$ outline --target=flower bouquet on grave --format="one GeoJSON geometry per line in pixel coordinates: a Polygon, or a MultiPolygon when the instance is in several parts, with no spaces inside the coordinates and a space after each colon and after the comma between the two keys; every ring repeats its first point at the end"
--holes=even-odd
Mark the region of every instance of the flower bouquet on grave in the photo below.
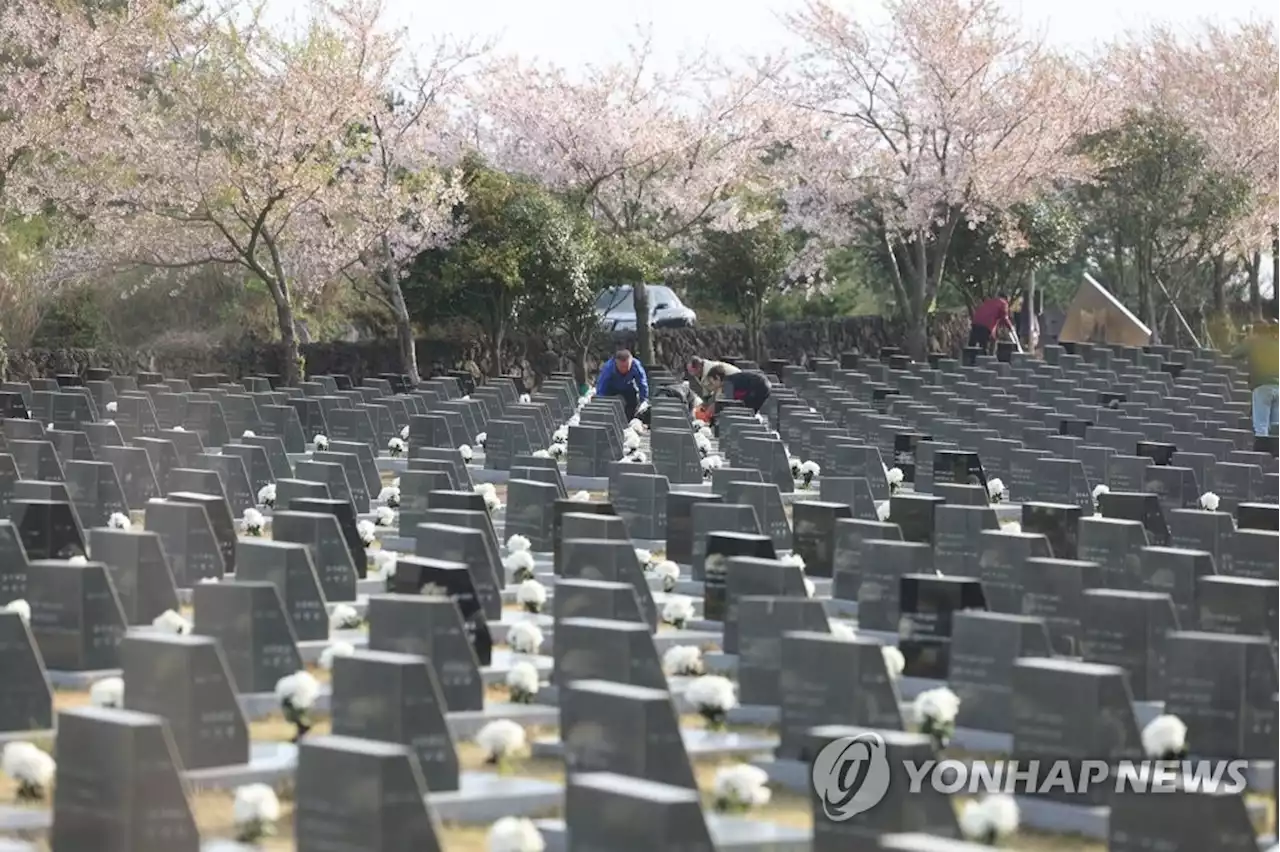
{"type": "Polygon", "coordinates": [[[16,797],[19,802],[36,802],[44,800],[56,775],[56,765],[53,758],[30,742],[19,741],[6,744],[0,759],[0,770],[17,784],[16,797]]]}
{"type": "Polygon", "coordinates": [[[509,553],[504,559],[504,568],[511,573],[511,582],[520,585],[527,581],[535,580],[535,558],[529,550],[517,550],[509,553]]]}
{"type": "Polygon", "coordinates": [[[477,732],[475,741],[484,754],[486,764],[494,766],[501,772],[510,770],[512,762],[523,756],[527,751],[527,742],[524,729],[516,722],[506,719],[500,719],[488,723],[477,732]]]}
{"type": "Polygon", "coordinates": [[[544,635],[537,625],[528,621],[522,621],[513,625],[508,632],[507,641],[513,653],[525,655],[534,655],[538,653],[544,641],[544,635]]]}
{"type": "Polygon", "coordinates": [[[701,459],[700,463],[703,476],[704,479],[711,479],[714,471],[723,467],[723,459],[720,455],[712,454],[701,459]]]}
{"type": "Polygon", "coordinates": [[[502,508],[502,503],[497,494],[496,487],[491,483],[483,482],[475,485],[473,490],[477,493],[481,494],[487,510],[491,515],[502,508]]]}
{"type": "Polygon", "coordinates": [[[1162,761],[1182,761],[1187,755],[1187,727],[1177,715],[1164,714],[1153,718],[1141,731],[1141,739],[1144,751],[1149,759],[1162,761]]]}
{"type": "Polygon", "coordinates": [[[236,840],[241,843],[256,844],[266,838],[276,835],[276,826],[280,816],[280,803],[275,793],[270,786],[262,783],[255,783],[236,788],[233,809],[233,818],[236,840]]]}
{"type": "Polygon", "coordinates": [[[460,444],[458,450],[465,464],[466,463],[470,463],[474,458],[474,453],[471,447],[466,444],[460,444]]]}
{"type": "Polygon", "coordinates": [[[489,829],[486,840],[486,852],[545,852],[546,844],[539,830],[529,819],[509,816],[497,820],[489,829]]]}
{"type": "Polygon", "coordinates": [[[789,467],[793,480],[798,480],[801,475],[802,460],[797,457],[793,457],[788,453],[787,455],[789,467]]]}
{"type": "Polygon", "coordinates": [[[705,721],[706,729],[710,731],[722,731],[726,729],[729,711],[738,706],[736,687],[734,683],[727,678],[717,675],[703,675],[692,681],[688,686],[685,693],[686,700],[693,705],[705,721]]]}
{"type": "Polygon", "coordinates": [[[259,490],[257,496],[258,505],[270,508],[274,507],[276,499],[276,483],[268,483],[259,490]]]}
{"type": "Polygon", "coordinates": [[[397,520],[397,514],[393,508],[385,506],[378,506],[375,510],[375,525],[381,527],[395,527],[397,520]]]}
{"type": "Polygon", "coordinates": [[[1101,497],[1109,492],[1109,487],[1104,484],[1097,484],[1092,491],[1092,497],[1095,514],[1101,515],[1101,497]]]}
{"type": "Polygon", "coordinates": [[[811,489],[814,480],[820,475],[820,466],[815,462],[811,460],[802,463],[800,467],[800,480],[802,489],[811,489]]]}
{"type": "Polygon", "coordinates": [[[517,602],[523,607],[524,611],[535,614],[540,613],[545,605],[548,596],[546,587],[535,579],[531,578],[522,582],[517,589],[517,602]]]}
{"type": "Polygon", "coordinates": [[[514,664],[507,674],[506,682],[509,692],[509,700],[513,703],[528,704],[533,703],[540,688],[540,677],[534,665],[526,661],[522,661],[514,664]]]}
{"type": "Polygon", "coordinates": [[[320,693],[320,685],[312,675],[303,669],[278,680],[275,689],[275,694],[286,721],[295,726],[296,732],[291,742],[297,743],[313,726],[310,713],[320,693]]]}
{"type": "Polygon", "coordinates": [[[905,475],[901,468],[895,467],[886,469],[885,474],[890,490],[890,494],[897,494],[901,489],[905,479],[905,475]]]}
{"type": "Polygon", "coordinates": [[[558,460],[564,457],[567,453],[567,443],[557,442],[553,442],[547,449],[548,457],[558,460]]]}
{"type": "Polygon", "coordinates": [[[367,548],[372,546],[375,542],[376,538],[376,527],[374,523],[366,519],[362,519],[357,523],[356,528],[358,536],[363,546],[367,548]]]}
{"type": "Polygon", "coordinates": [[[391,458],[398,458],[405,452],[407,447],[405,441],[398,437],[393,437],[388,442],[388,452],[391,458]]]}
{"type": "Polygon", "coordinates": [[[1001,478],[993,478],[988,481],[988,495],[990,504],[998,504],[1006,501],[1008,496],[1007,490],[1001,478]]]}
{"type": "Polygon", "coordinates": [[[23,599],[16,599],[6,604],[0,611],[12,613],[16,613],[24,624],[29,624],[31,617],[31,608],[28,602],[23,599]]]}
{"type": "Polygon", "coordinates": [[[313,451],[320,452],[327,451],[329,444],[329,439],[324,434],[316,434],[313,439],[313,451]]]}
{"type": "Polygon", "coordinates": [[[1216,512],[1220,504],[1220,497],[1215,493],[1210,491],[1204,493],[1199,497],[1198,504],[1199,508],[1205,511],[1216,512]]]}
{"type": "Polygon", "coordinates": [[[401,502],[401,490],[397,485],[383,487],[378,494],[378,501],[390,508],[394,509],[399,507],[401,502]]]}
{"type": "Polygon", "coordinates": [[[959,825],[963,838],[971,842],[994,846],[1016,833],[1019,823],[1019,809],[1014,799],[1010,796],[1002,794],[993,794],[985,797],[980,801],[972,800],[966,802],[959,815],[959,825]]]}
{"type": "Polygon", "coordinates": [[[245,534],[254,537],[260,537],[264,534],[265,524],[265,519],[261,512],[253,508],[249,508],[244,510],[242,517],[242,524],[245,534]]]}
{"type": "Polygon", "coordinates": [[[771,798],[771,791],[767,785],[768,775],[763,769],[747,764],[720,767],[716,772],[713,784],[713,802],[716,811],[724,813],[744,813],[754,808],[768,804],[771,798]]]}
{"type": "Polygon", "coordinates": [[[157,616],[152,623],[155,628],[161,632],[177,635],[190,634],[193,625],[177,611],[170,609],[157,616]]]}
{"type": "Polygon", "coordinates": [[[329,617],[330,631],[341,630],[351,630],[358,629],[364,622],[355,607],[344,603],[339,603],[334,605],[329,617]]]}
{"type": "Polygon", "coordinates": [[[694,677],[704,675],[705,669],[701,649],[696,646],[672,646],[663,654],[662,665],[664,673],[669,677],[694,677]]]}
{"type": "Polygon", "coordinates": [[[335,641],[326,646],[322,651],[318,660],[318,664],[324,671],[331,671],[336,658],[350,656],[354,655],[356,649],[351,643],[340,641],[335,641]]]}
{"type": "Polygon", "coordinates": [[[684,596],[673,596],[665,603],[662,613],[662,621],[678,629],[683,629],[688,621],[693,617],[694,609],[691,599],[684,596]]]}
{"type": "Polygon", "coordinates": [[[945,749],[954,735],[956,717],[960,703],[959,697],[945,686],[921,692],[916,698],[913,705],[914,713],[919,725],[920,732],[933,738],[936,750],[945,749]]]}
{"type": "Polygon", "coordinates": [[[110,514],[107,523],[108,528],[118,530],[129,531],[132,527],[132,523],[128,515],[120,512],[115,512],[110,514]]]}
{"type": "Polygon", "coordinates": [[[378,550],[371,554],[375,570],[381,573],[386,590],[390,592],[392,587],[397,565],[397,557],[395,553],[387,550],[378,550]]]}
{"type": "Polygon", "coordinates": [[[653,567],[653,573],[660,579],[663,591],[669,593],[673,591],[680,578],[680,570],[678,564],[670,560],[662,560],[653,567]]]}
{"type": "Polygon", "coordinates": [[[408,444],[410,437],[410,427],[407,425],[402,427],[399,433],[399,437],[408,444]]]}
{"type": "Polygon", "coordinates": [[[118,709],[123,708],[124,686],[122,677],[110,677],[94,682],[91,686],[89,692],[90,704],[95,707],[118,709]]]}

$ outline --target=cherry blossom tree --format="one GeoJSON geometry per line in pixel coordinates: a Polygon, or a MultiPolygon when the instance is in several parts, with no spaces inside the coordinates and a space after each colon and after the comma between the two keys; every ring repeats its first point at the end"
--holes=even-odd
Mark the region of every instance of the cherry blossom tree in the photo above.
{"type": "MultiPolygon", "coordinates": [[[[1086,177],[1090,163],[1072,147],[1081,134],[1102,118],[1104,103],[1088,71],[1025,35],[996,0],[888,0],[888,25],[873,29],[832,3],[815,0],[787,21],[807,49],[780,79],[779,93],[794,112],[790,122],[800,133],[783,164],[792,170],[788,206],[794,224],[836,246],[852,243],[858,234],[870,230],[892,258],[893,287],[909,326],[907,347],[917,358],[926,354],[926,316],[942,281],[952,236],[961,222],[981,223],[1061,182],[1086,177]]],[[[1018,252],[1022,241],[1015,228],[1006,228],[999,237],[1008,251],[1018,252]]]]}
{"type": "Polygon", "coordinates": [[[171,271],[192,270],[212,264],[238,267],[262,283],[271,295],[286,356],[283,368],[289,382],[302,373],[295,327],[297,310],[359,257],[407,239],[400,234],[416,228],[433,230],[427,219],[436,200],[447,206],[447,181],[433,175],[417,180],[387,180],[372,125],[392,112],[386,104],[399,58],[400,37],[381,28],[378,3],[355,0],[316,7],[300,32],[274,31],[257,18],[234,23],[218,18],[206,20],[198,38],[179,47],[150,80],[151,85],[132,118],[127,139],[98,165],[105,186],[95,208],[113,213],[98,226],[99,246],[117,254],[113,260],[171,271]]]}
{"type": "Polygon", "coordinates": [[[134,93],[158,51],[185,21],[166,0],[125,0],[100,7],[78,0],[0,3],[0,244],[0,324],[9,340],[21,339],[36,326],[41,311],[86,256],[63,241],[76,230],[55,219],[63,204],[80,199],[93,185],[82,173],[64,167],[68,159],[114,143],[114,131],[134,107],[134,93]]]}
{"type": "Polygon", "coordinates": [[[384,204],[377,206],[361,205],[361,212],[374,216],[355,232],[357,240],[376,234],[371,245],[354,245],[352,255],[357,262],[345,272],[357,290],[385,306],[394,315],[402,370],[414,385],[420,380],[413,327],[402,284],[417,256],[454,238],[460,229],[451,210],[466,198],[460,172],[446,166],[456,153],[457,141],[451,137],[454,121],[448,113],[464,85],[464,69],[488,47],[443,41],[435,45],[426,62],[411,64],[383,103],[366,121],[363,129],[369,150],[348,167],[361,173],[360,183],[374,182],[384,204]],[[373,285],[365,288],[364,278],[373,285]]]}
{"type": "MultiPolygon", "coordinates": [[[[480,148],[495,166],[536,178],[553,190],[570,195],[594,218],[603,232],[633,244],[643,240],[664,247],[710,221],[728,229],[745,218],[732,196],[736,188],[757,178],[771,130],[768,101],[764,99],[760,75],[729,75],[703,57],[682,60],[670,71],[657,69],[647,37],[636,42],[626,59],[604,67],[590,67],[577,79],[562,69],[508,58],[496,61],[473,90],[480,148]]],[[[637,349],[641,359],[651,359],[650,310],[645,284],[649,264],[641,264],[628,279],[601,283],[633,285],[637,323],[637,349]]]]}

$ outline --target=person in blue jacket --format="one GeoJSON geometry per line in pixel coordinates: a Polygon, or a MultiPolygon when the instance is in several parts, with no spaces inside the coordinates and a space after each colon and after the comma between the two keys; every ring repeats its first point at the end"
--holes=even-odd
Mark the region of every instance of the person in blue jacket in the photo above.
{"type": "Polygon", "coordinates": [[[640,406],[648,401],[649,391],[646,373],[641,363],[626,349],[619,349],[613,357],[601,369],[596,386],[596,395],[603,397],[617,396],[623,398],[627,420],[634,419],[640,406]]]}

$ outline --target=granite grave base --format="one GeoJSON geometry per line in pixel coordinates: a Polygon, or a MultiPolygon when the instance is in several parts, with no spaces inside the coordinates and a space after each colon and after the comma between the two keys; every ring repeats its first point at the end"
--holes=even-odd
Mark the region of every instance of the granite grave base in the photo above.
{"type": "MultiPolygon", "coordinates": [[[[745,757],[770,752],[777,747],[778,741],[777,737],[738,733],[730,731],[718,732],[695,729],[681,729],[681,736],[684,741],[685,749],[691,759],[715,759],[733,757],[745,757]]],[[[558,737],[536,738],[531,744],[533,757],[559,759],[564,757],[563,744],[558,737]]]]}
{"type": "Polygon", "coordinates": [[[537,816],[558,810],[563,806],[564,788],[560,783],[488,772],[465,771],[460,774],[458,790],[434,792],[428,795],[428,802],[442,822],[469,824],[488,824],[507,816],[537,816]]]}
{"type": "Polygon", "coordinates": [[[273,742],[250,742],[250,761],[244,764],[183,771],[183,777],[194,790],[221,789],[233,789],[250,783],[263,783],[274,787],[279,782],[294,776],[298,761],[297,746],[291,743],[273,742]]]}
{"type": "MultiPolygon", "coordinates": [[[[706,822],[710,836],[715,848],[721,852],[809,852],[812,848],[812,838],[809,830],[746,818],[742,816],[706,813],[706,822]]],[[[543,837],[546,852],[567,852],[568,844],[567,832],[564,820],[539,820],[535,822],[543,837]]]]}

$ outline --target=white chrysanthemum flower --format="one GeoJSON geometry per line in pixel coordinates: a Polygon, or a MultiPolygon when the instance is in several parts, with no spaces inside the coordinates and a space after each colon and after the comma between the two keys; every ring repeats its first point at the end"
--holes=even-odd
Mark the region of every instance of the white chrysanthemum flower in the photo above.
{"type": "Polygon", "coordinates": [[[545,852],[546,844],[540,832],[532,822],[525,818],[508,816],[498,820],[490,827],[486,841],[487,852],[545,852]]]}
{"type": "Polygon", "coordinates": [[[77,554],[72,556],[68,560],[69,564],[78,565],[84,565],[88,563],[88,560],[86,556],[82,554],[77,554]]]}
{"type": "Polygon", "coordinates": [[[255,432],[251,430],[245,430],[242,434],[242,438],[255,438],[257,437],[255,432]]]}
{"type": "Polygon", "coordinates": [[[521,755],[526,750],[526,735],[523,727],[511,720],[499,719],[484,725],[476,734],[475,741],[485,754],[487,763],[499,763],[521,755]]]}
{"type": "Polygon", "coordinates": [[[244,510],[242,517],[242,525],[246,534],[253,536],[262,536],[265,526],[265,518],[261,512],[253,508],[249,508],[244,510]]]}
{"type": "Polygon", "coordinates": [[[17,599],[5,605],[4,611],[17,614],[23,622],[29,624],[31,616],[31,608],[28,602],[23,599],[17,599]]]}
{"type": "Polygon", "coordinates": [[[901,676],[905,668],[905,657],[897,647],[886,645],[881,648],[886,668],[891,679],[896,679],[901,676]]]}
{"type": "Polygon", "coordinates": [[[568,437],[568,427],[564,425],[561,425],[554,430],[552,437],[552,443],[567,443],[568,437]]]}
{"type": "Polygon", "coordinates": [[[215,577],[204,577],[197,582],[200,584],[216,584],[220,582],[219,578],[215,577]]]}
{"type": "Polygon", "coordinates": [[[714,470],[720,469],[723,465],[723,461],[722,457],[716,454],[711,454],[701,459],[700,464],[705,478],[709,478],[714,470]]]}
{"type": "Polygon", "coordinates": [[[387,506],[377,506],[374,512],[375,516],[375,525],[382,527],[392,527],[396,526],[397,514],[395,510],[387,506]]]}
{"type": "Polygon", "coordinates": [[[628,430],[638,435],[643,435],[647,430],[642,421],[634,418],[628,423],[628,430]]]}
{"type": "Polygon", "coordinates": [[[483,492],[483,498],[486,508],[491,514],[501,509],[504,505],[495,490],[483,492]]]}
{"type": "Polygon", "coordinates": [[[399,435],[401,439],[407,442],[410,437],[410,426],[406,425],[401,428],[399,435]]]}
{"type": "Polygon", "coordinates": [[[980,801],[972,800],[965,803],[959,817],[959,828],[964,839],[974,842],[994,846],[1017,831],[1020,819],[1019,810],[1015,800],[1011,796],[1000,794],[991,794],[980,801]]]}
{"type": "Polygon", "coordinates": [[[373,552],[374,568],[385,578],[394,576],[397,563],[397,556],[393,551],[381,550],[373,552]]]}
{"type": "Polygon", "coordinates": [[[106,403],[105,410],[109,413],[116,413],[118,410],[118,403],[115,401],[110,401],[106,403]]]}
{"type": "Polygon", "coordinates": [[[56,765],[52,757],[29,742],[17,741],[6,744],[0,757],[0,770],[18,784],[17,796],[19,800],[36,801],[43,799],[47,793],[56,773],[56,765]]]}
{"type": "Polygon", "coordinates": [[[884,501],[884,502],[877,504],[876,511],[877,517],[880,522],[885,522],[889,520],[891,512],[891,505],[889,501],[884,501]]]}
{"type": "Polygon", "coordinates": [[[520,661],[515,663],[507,673],[505,680],[509,690],[510,699],[516,703],[530,703],[537,694],[540,688],[540,677],[536,668],[533,664],[527,661],[520,661]]]}
{"type": "Polygon", "coordinates": [[[831,634],[839,639],[851,640],[856,638],[856,631],[846,623],[833,621],[829,625],[831,634]]]}
{"type": "Polygon", "coordinates": [[[1207,511],[1216,512],[1220,504],[1220,499],[1216,493],[1209,491],[1201,495],[1198,502],[1201,509],[1207,511]]]}
{"type": "Polygon", "coordinates": [[[788,452],[788,462],[791,474],[793,478],[799,477],[802,460],[797,457],[790,456],[788,452]]]}
{"type": "Polygon", "coordinates": [[[646,568],[652,562],[653,558],[651,551],[643,548],[636,548],[634,549],[636,560],[642,569],[646,568]]]}
{"type": "Polygon", "coordinates": [[[710,453],[712,446],[711,441],[707,433],[699,431],[695,435],[695,444],[697,448],[702,455],[706,455],[710,453]]]}
{"type": "Polygon", "coordinates": [[[520,551],[531,551],[531,540],[524,536],[519,534],[513,534],[507,539],[506,546],[508,553],[512,553],[520,551]]]}
{"type": "Polygon", "coordinates": [[[458,450],[464,462],[470,463],[474,457],[474,453],[470,446],[466,444],[459,445],[458,450]]]}
{"type": "Polygon", "coordinates": [[[487,442],[487,432],[482,431],[476,435],[473,444],[481,448],[484,448],[487,442]]]}
{"type": "Polygon", "coordinates": [[[320,685],[313,675],[303,669],[294,673],[281,678],[276,684],[274,691],[275,696],[282,706],[287,705],[297,712],[304,712],[313,707],[321,692],[320,685]]]}
{"type": "Polygon", "coordinates": [[[1110,489],[1106,484],[1098,484],[1093,488],[1092,493],[1093,499],[1096,503],[1102,495],[1109,493],[1110,489]]]}
{"type": "Polygon", "coordinates": [[[262,783],[254,783],[236,788],[233,805],[233,821],[237,841],[243,843],[256,843],[260,840],[275,833],[275,824],[280,818],[281,809],[279,801],[274,791],[269,785],[262,783]]]}
{"type": "Polygon", "coordinates": [[[523,621],[515,624],[508,631],[507,640],[512,652],[520,654],[537,654],[545,640],[542,631],[533,622],[523,621]]]}
{"type": "Polygon", "coordinates": [[[176,425],[172,427],[171,431],[178,432],[186,432],[185,428],[180,425],[176,425]]]}
{"type": "Polygon", "coordinates": [[[364,622],[355,607],[345,603],[336,603],[330,613],[329,618],[329,630],[347,630],[356,629],[364,622]]]}
{"type": "Polygon", "coordinates": [[[900,468],[896,466],[887,470],[886,478],[891,487],[901,485],[904,480],[905,474],[900,468]]]}
{"type": "Polygon", "coordinates": [[[663,670],[668,677],[689,676],[700,676],[705,672],[701,649],[696,646],[678,646],[670,646],[663,655],[662,664],[663,670]]]}
{"type": "Polygon", "coordinates": [[[571,495],[570,500],[574,502],[591,502],[591,496],[589,492],[585,490],[580,490],[571,495]]]}
{"type": "Polygon", "coordinates": [[[275,483],[269,483],[258,490],[257,498],[257,504],[268,507],[274,507],[276,499],[277,487],[275,483]]]}
{"type": "Polygon", "coordinates": [[[820,466],[815,462],[810,460],[802,463],[800,467],[800,472],[801,476],[808,475],[815,478],[820,475],[820,466]]]}
{"type": "Polygon", "coordinates": [[[128,515],[120,512],[113,512],[108,519],[107,526],[112,529],[123,530],[130,530],[132,527],[132,523],[128,515]]]}
{"type": "Polygon", "coordinates": [[[94,682],[89,689],[90,702],[94,707],[123,709],[124,689],[124,683],[122,677],[110,677],[94,682]]]}
{"type": "Polygon", "coordinates": [[[624,451],[628,452],[641,449],[641,439],[639,435],[628,430],[624,435],[623,444],[624,451]]]}
{"type": "Polygon", "coordinates": [[[567,444],[558,442],[555,442],[550,445],[547,450],[550,457],[554,459],[561,459],[567,455],[567,444]]]}
{"type": "Polygon", "coordinates": [[[694,613],[694,607],[691,599],[684,596],[672,596],[665,604],[662,613],[663,622],[682,629],[694,613]]]}
{"type": "Polygon", "coordinates": [[[172,608],[157,616],[152,622],[153,626],[162,631],[178,635],[190,634],[192,627],[192,623],[172,608]]]}
{"type": "Polygon", "coordinates": [[[676,562],[669,560],[664,560],[656,564],[653,569],[653,573],[660,578],[662,586],[663,592],[671,592],[675,587],[680,578],[680,568],[676,562]]]}
{"type": "Polygon", "coordinates": [[[393,509],[399,507],[401,503],[401,489],[397,486],[388,486],[381,489],[378,496],[378,501],[382,503],[386,506],[393,509]]]}
{"type": "Polygon", "coordinates": [[[805,561],[801,555],[793,551],[780,558],[782,563],[789,565],[793,565],[799,567],[801,571],[804,571],[806,567],[805,561]]]}
{"type": "Polygon", "coordinates": [[[533,555],[529,550],[518,550],[508,554],[504,559],[503,563],[506,570],[511,572],[513,582],[521,583],[534,578],[536,561],[533,555]]]}
{"type": "Polygon", "coordinates": [[[813,581],[807,577],[803,577],[803,581],[806,597],[812,598],[815,595],[816,587],[813,581]]]}
{"type": "Polygon", "coordinates": [[[329,446],[329,439],[324,434],[318,434],[314,436],[312,443],[315,451],[326,451],[329,446]]]}
{"type": "Polygon", "coordinates": [[[938,724],[945,725],[953,723],[958,712],[960,701],[953,691],[945,687],[939,687],[921,692],[916,698],[913,704],[914,716],[919,721],[932,720],[938,724]]]}
{"type": "Polygon", "coordinates": [[[547,590],[545,586],[535,579],[529,579],[522,582],[517,589],[517,600],[527,611],[536,613],[541,611],[547,600],[547,590]]]}
{"type": "Polygon", "coordinates": [[[115,420],[111,419],[107,419],[102,421],[104,425],[112,425],[112,426],[116,425],[116,424],[115,420]]]}
{"type": "Polygon", "coordinates": [[[363,545],[367,547],[374,543],[376,536],[376,526],[366,519],[358,522],[356,526],[358,536],[363,545]]]}
{"type": "Polygon", "coordinates": [[[318,663],[323,670],[331,671],[334,664],[334,660],[338,657],[352,656],[356,650],[353,644],[343,641],[334,641],[327,645],[322,651],[319,658],[318,663]]]}
{"type": "Polygon", "coordinates": [[[545,449],[539,449],[534,451],[531,455],[535,458],[550,459],[552,457],[549,451],[545,449]]]}
{"type": "Polygon", "coordinates": [[[1002,502],[1007,496],[1007,490],[1001,478],[993,478],[988,481],[988,494],[990,502],[1002,502]]]}
{"type": "Polygon", "coordinates": [[[1016,521],[1011,521],[1001,524],[1001,532],[1008,534],[1018,534],[1022,532],[1021,524],[1016,521]]]}
{"type": "Polygon", "coordinates": [[[644,452],[638,450],[625,455],[622,461],[624,462],[634,464],[638,464],[646,462],[647,458],[644,452]]]}
{"type": "Polygon", "coordinates": [[[716,809],[720,811],[737,812],[748,810],[768,804],[771,798],[771,791],[768,786],[768,775],[763,769],[743,763],[738,765],[720,767],[716,772],[713,783],[713,799],[716,809]]]}
{"type": "Polygon", "coordinates": [[[392,437],[388,442],[387,448],[390,456],[394,458],[401,456],[405,451],[407,447],[405,441],[398,437],[392,437]]]}
{"type": "Polygon", "coordinates": [[[721,715],[738,706],[736,685],[726,677],[715,675],[703,675],[690,682],[684,694],[686,700],[705,716],[714,715],[721,715]]]}
{"type": "Polygon", "coordinates": [[[491,493],[496,493],[496,487],[493,483],[487,482],[483,482],[473,485],[473,492],[483,495],[491,493]]]}
{"type": "Polygon", "coordinates": [[[573,414],[565,424],[570,427],[575,427],[580,425],[580,418],[579,414],[573,414]]]}
{"type": "Polygon", "coordinates": [[[518,400],[520,404],[527,404],[531,402],[531,395],[527,393],[523,393],[519,396],[518,400]]]}
{"type": "Polygon", "coordinates": [[[1168,759],[1185,753],[1187,728],[1180,718],[1174,715],[1164,714],[1154,718],[1142,729],[1141,736],[1144,751],[1150,759],[1168,759]]]}

